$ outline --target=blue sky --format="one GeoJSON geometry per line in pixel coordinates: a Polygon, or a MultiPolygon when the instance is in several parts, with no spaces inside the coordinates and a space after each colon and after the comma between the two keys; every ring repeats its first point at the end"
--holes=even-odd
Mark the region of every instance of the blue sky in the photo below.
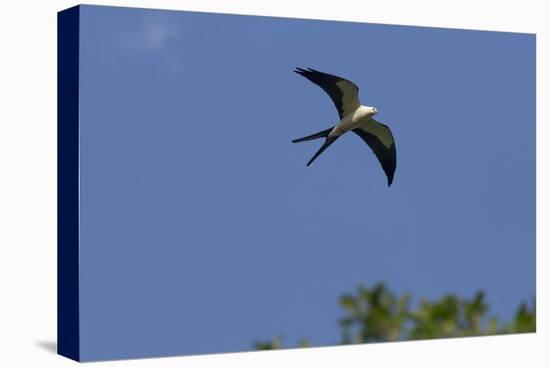
{"type": "Polygon", "coordinates": [[[252,341],[282,335],[288,346],[307,336],[314,345],[329,345],[340,341],[338,297],[359,285],[385,281],[396,293],[411,292],[416,300],[436,298],[450,292],[470,297],[479,289],[485,289],[493,314],[508,320],[520,301],[532,301],[535,291],[535,35],[162,11],[84,6],[81,13],[81,308],[82,354],[84,359],[239,351],[250,349],[252,341]],[[378,108],[378,120],[392,127],[399,157],[393,186],[388,190],[383,172],[367,146],[356,135],[344,135],[310,167],[304,166],[321,142],[291,144],[289,140],[325,129],[337,122],[337,112],[322,90],[291,71],[297,66],[311,67],[351,79],[359,86],[361,102],[378,108]]]}

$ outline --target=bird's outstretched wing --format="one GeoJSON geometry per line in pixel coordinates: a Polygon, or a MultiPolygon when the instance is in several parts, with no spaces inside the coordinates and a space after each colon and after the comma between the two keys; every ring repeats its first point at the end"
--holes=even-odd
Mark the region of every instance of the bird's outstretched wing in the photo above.
{"type": "Polygon", "coordinates": [[[360,105],[358,97],[358,87],[353,83],[340,77],[325,73],[309,68],[308,69],[296,68],[295,72],[303,76],[320,87],[329,95],[338,111],[341,120],[346,114],[355,111],[360,105]]]}
{"type": "Polygon", "coordinates": [[[387,177],[388,186],[391,186],[396,168],[396,153],[395,142],[391,131],[389,127],[371,118],[368,122],[364,123],[360,127],[353,130],[356,134],[364,140],[369,146],[378,159],[387,177]]]}

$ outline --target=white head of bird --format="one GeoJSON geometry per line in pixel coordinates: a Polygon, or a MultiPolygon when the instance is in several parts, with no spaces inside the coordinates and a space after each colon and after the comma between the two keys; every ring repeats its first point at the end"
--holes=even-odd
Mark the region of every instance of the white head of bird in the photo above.
{"type": "Polygon", "coordinates": [[[357,117],[362,118],[369,118],[377,114],[379,112],[378,111],[375,107],[362,105],[358,108],[357,113],[358,111],[357,117]]]}
{"type": "Polygon", "coordinates": [[[376,115],[378,112],[376,108],[375,107],[365,106],[368,108],[369,112],[371,115],[372,116],[376,115]]]}

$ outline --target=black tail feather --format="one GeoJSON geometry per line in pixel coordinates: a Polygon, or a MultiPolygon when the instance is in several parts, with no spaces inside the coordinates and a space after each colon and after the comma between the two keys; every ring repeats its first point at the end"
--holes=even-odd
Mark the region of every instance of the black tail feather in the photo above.
{"type": "Polygon", "coordinates": [[[311,135],[300,138],[293,140],[292,139],[292,143],[297,143],[301,142],[308,141],[320,138],[327,137],[329,134],[333,129],[333,127],[330,128],[311,135]]]}
{"type": "Polygon", "coordinates": [[[324,143],[310,160],[307,164],[307,166],[310,166],[317,157],[333,143],[337,140],[339,136],[334,136],[336,137],[327,137],[324,143]]]}

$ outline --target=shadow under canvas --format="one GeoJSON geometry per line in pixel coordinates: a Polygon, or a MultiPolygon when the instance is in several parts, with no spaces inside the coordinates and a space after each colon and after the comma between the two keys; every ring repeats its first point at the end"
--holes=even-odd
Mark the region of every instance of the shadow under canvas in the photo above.
{"type": "Polygon", "coordinates": [[[57,354],[57,342],[55,341],[37,341],[36,344],[38,346],[49,352],[56,354],[57,354]]]}

